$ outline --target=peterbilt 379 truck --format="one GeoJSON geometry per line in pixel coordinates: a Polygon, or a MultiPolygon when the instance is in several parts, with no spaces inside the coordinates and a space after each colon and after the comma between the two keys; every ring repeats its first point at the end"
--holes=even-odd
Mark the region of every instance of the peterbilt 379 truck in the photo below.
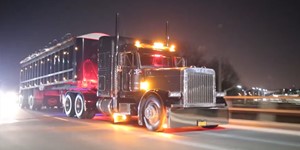
{"type": "Polygon", "coordinates": [[[21,61],[20,106],[32,109],[39,109],[42,107],[47,107],[62,106],[66,115],[70,117],[87,118],[93,118],[96,112],[111,116],[114,123],[127,121],[133,116],[137,116],[138,125],[145,125],[149,131],[161,131],[165,128],[173,128],[189,126],[196,126],[213,128],[228,121],[228,116],[226,104],[217,102],[216,94],[215,73],[214,69],[191,67],[186,66],[186,62],[185,58],[178,56],[174,45],[168,46],[162,43],[153,42],[124,37],[115,36],[99,33],[93,33],[69,38],[49,48],[43,50],[28,57],[21,61]]]}

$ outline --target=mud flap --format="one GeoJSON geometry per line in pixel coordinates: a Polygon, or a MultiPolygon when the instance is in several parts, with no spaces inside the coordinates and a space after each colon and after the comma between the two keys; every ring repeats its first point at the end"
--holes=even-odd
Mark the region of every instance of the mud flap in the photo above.
{"type": "Polygon", "coordinates": [[[198,126],[211,126],[224,124],[228,124],[229,115],[228,113],[228,109],[225,107],[199,108],[199,107],[195,108],[190,108],[175,107],[171,108],[167,108],[167,114],[166,123],[165,123],[167,128],[177,128],[181,127],[198,126]]]}

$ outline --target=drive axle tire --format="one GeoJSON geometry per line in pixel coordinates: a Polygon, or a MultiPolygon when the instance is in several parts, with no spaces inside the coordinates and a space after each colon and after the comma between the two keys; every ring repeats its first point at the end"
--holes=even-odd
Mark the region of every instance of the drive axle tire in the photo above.
{"type": "Polygon", "coordinates": [[[69,94],[67,94],[65,98],[64,105],[64,110],[65,114],[69,117],[73,117],[75,114],[74,105],[73,101],[74,103],[74,101],[73,97],[69,94]]]}
{"type": "Polygon", "coordinates": [[[75,99],[75,106],[74,104],[75,108],[75,113],[77,117],[77,118],[82,119],[88,118],[87,117],[88,112],[86,110],[86,106],[85,101],[82,95],[81,94],[77,94],[77,95],[75,99]]]}
{"type": "Polygon", "coordinates": [[[26,98],[25,100],[23,96],[20,96],[19,99],[19,107],[23,109],[27,107],[28,107],[28,102],[26,98]]]}
{"type": "Polygon", "coordinates": [[[143,111],[143,118],[145,125],[149,131],[163,131],[163,124],[165,120],[166,115],[165,109],[162,102],[158,96],[153,94],[150,94],[150,95],[146,97],[146,100],[143,111]]]}
{"type": "Polygon", "coordinates": [[[29,108],[32,110],[41,110],[41,106],[42,108],[41,104],[38,104],[37,99],[33,98],[35,97],[31,95],[30,97],[29,95],[28,102],[29,108]]]}

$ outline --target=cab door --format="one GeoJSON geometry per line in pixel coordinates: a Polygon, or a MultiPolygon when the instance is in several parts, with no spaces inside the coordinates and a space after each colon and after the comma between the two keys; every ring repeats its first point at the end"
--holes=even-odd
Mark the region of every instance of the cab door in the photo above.
{"type": "Polygon", "coordinates": [[[137,67],[137,61],[135,53],[129,52],[123,52],[125,53],[121,53],[121,82],[120,87],[122,91],[133,91],[134,89],[134,85],[136,81],[133,80],[134,74],[134,72],[137,67]]]}

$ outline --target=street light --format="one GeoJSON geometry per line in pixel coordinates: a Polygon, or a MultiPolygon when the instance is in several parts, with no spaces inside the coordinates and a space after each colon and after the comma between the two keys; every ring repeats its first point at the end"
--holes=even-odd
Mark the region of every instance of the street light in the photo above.
{"type": "Polygon", "coordinates": [[[226,97],[227,94],[227,91],[234,89],[234,88],[243,89],[241,85],[237,84],[239,85],[234,85],[231,87],[224,90],[223,93],[226,97]]]}
{"type": "Polygon", "coordinates": [[[235,86],[240,89],[242,89],[242,86],[240,85],[235,86]]]}

